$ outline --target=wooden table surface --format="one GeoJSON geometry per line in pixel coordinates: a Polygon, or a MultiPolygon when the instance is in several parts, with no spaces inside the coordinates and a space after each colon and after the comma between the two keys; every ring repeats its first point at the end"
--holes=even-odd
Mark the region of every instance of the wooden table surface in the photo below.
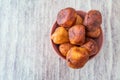
{"type": "Polygon", "coordinates": [[[0,80],[120,80],[120,5],[119,0],[67,0],[15,0],[0,0],[0,80]],[[65,61],[60,58],[53,50],[50,43],[50,30],[52,26],[56,19],[56,16],[59,10],[60,10],[67,7],[72,7],[78,10],[82,10],[87,11],[91,9],[96,9],[100,11],[101,11],[103,18],[102,28],[104,33],[104,44],[100,52],[95,58],[91,60],[86,64],[84,68],[75,70],[67,67],[65,61]]]}

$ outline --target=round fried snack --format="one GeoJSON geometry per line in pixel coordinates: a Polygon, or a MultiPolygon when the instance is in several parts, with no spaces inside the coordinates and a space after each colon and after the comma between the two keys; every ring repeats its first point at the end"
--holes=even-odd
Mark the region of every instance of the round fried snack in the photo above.
{"type": "Polygon", "coordinates": [[[69,7],[64,9],[63,9],[58,13],[57,17],[57,21],[58,25],[65,27],[71,27],[73,24],[75,22],[77,13],[76,13],[75,9],[69,7]]]}
{"type": "Polygon", "coordinates": [[[60,44],[64,43],[69,42],[69,40],[68,36],[69,38],[67,30],[63,27],[58,27],[58,29],[57,27],[55,31],[52,35],[51,38],[55,44],[60,44]]]}
{"type": "Polygon", "coordinates": [[[86,26],[87,30],[91,30],[93,28],[101,25],[102,21],[102,17],[100,12],[96,10],[90,10],[86,15],[84,21],[83,25],[84,24],[86,26]]]}
{"type": "Polygon", "coordinates": [[[89,59],[89,55],[87,50],[85,48],[79,47],[74,46],[74,47],[71,48],[68,52],[66,57],[67,59],[67,64],[69,67],[77,69],[78,68],[82,68],[88,60],[89,59]]]}
{"type": "Polygon", "coordinates": [[[85,27],[82,25],[76,25],[72,27],[71,27],[68,32],[69,32],[69,39],[71,44],[82,45],[85,41],[85,27]]]}
{"type": "Polygon", "coordinates": [[[101,32],[101,27],[97,27],[93,29],[94,30],[88,31],[86,32],[87,36],[93,38],[98,38],[100,36],[101,32]]]}
{"type": "Polygon", "coordinates": [[[87,41],[82,47],[87,49],[89,53],[90,56],[95,55],[98,51],[98,46],[96,42],[92,39],[88,39],[87,41]]]}
{"type": "Polygon", "coordinates": [[[82,20],[81,16],[77,15],[75,25],[79,25],[83,24],[83,20],[82,20]]]}
{"type": "Polygon", "coordinates": [[[73,45],[69,43],[62,43],[64,44],[60,44],[59,48],[59,52],[60,51],[62,55],[66,57],[67,52],[71,49],[72,46],[73,48],[73,45]]]}

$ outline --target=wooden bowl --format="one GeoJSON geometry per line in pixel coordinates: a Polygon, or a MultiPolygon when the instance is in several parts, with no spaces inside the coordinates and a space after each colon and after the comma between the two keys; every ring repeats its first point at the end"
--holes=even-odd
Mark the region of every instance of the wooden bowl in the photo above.
{"type": "MultiPolygon", "coordinates": [[[[96,56],[99,52],[102,46],[103,42],[103,32],[101,27],[101,34],[97,39],[93,39],[97,42],[98,46],[98,48],[99,48],[97,53],[94,55],[90,56],[89,60],[96,56]]],[[[66,59],[66,57],[65,57],[60,53],[59,49],[59,45],[58,45],[54,43],[53,42],[51,39],[52,46],[54,50],[61,58],[66,59]]],[[[76,11],[78,15],[80,15],[84,20],[84,18],[86,14],[86,12],[79,10],[77,11],[76,11]]],[[[54,33],[55,29],[59,26],[57,23],[58,22],[55,22],[51,30],[51,32],[50,36],[54,33]]]]}

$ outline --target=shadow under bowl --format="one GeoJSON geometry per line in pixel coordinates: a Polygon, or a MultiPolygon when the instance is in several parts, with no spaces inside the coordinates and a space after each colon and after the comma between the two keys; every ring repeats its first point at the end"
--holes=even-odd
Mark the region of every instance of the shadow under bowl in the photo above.
{"type": "MultiPolygon", "coordinates": [[[[98,50],[95,55],[90,56],[89,59],[89,60],[93,58],[98,54],[101,49],[103,42],[103,32],[101,28],[101,34],[98,38],[94,39],[97,43],[98,45],[98,50]]],[[[53,42],[50,38],[52,45],[52,46],[54,50],[61,58],[66,59],[66,57],[61,54],[59,50],[59,45],[58,45],[54,43],[53,42]]],[[[84,18],[86,14],[86,12],[79,10],[77,11],[76,11],[78,15],[80,15],[84,20],[84,18]]],[[[59,26],[57,23],[58,22],[55,22],[51,30],[51,32],[50,36],[54,33],[55,29],[59,26]]]]}

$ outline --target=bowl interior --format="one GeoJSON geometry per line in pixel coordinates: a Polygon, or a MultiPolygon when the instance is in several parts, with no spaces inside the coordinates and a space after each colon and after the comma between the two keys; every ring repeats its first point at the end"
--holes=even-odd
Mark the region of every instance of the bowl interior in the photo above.
{"type": "MultiPolygon", "coordinates": [[[[97,42],[98,46],[98,52],[94,55],[90,56],[89,60],[90,59],[91,59],[96,56],[99,52],[102,46],[103,40],[103,32],[101,28],[101,34],[97,39],[93,39],[97,42]]],[[[54,43],[53,43],[52,39],[51,41],[53,48],[58,55],[64,59],[66,59],[66,57],[65,57],[60,53],[59,49],[59,45],[58,45],[54,43]]],[[[58,25],[56,21],[52,28],[51,32],[51,36],[55,30],[59,25],[58,25]]],[[[84,20],[84,16],[87,14],[85,12],[81,11],[77,11],[78,16],[79,14],[84,20]]]]}

